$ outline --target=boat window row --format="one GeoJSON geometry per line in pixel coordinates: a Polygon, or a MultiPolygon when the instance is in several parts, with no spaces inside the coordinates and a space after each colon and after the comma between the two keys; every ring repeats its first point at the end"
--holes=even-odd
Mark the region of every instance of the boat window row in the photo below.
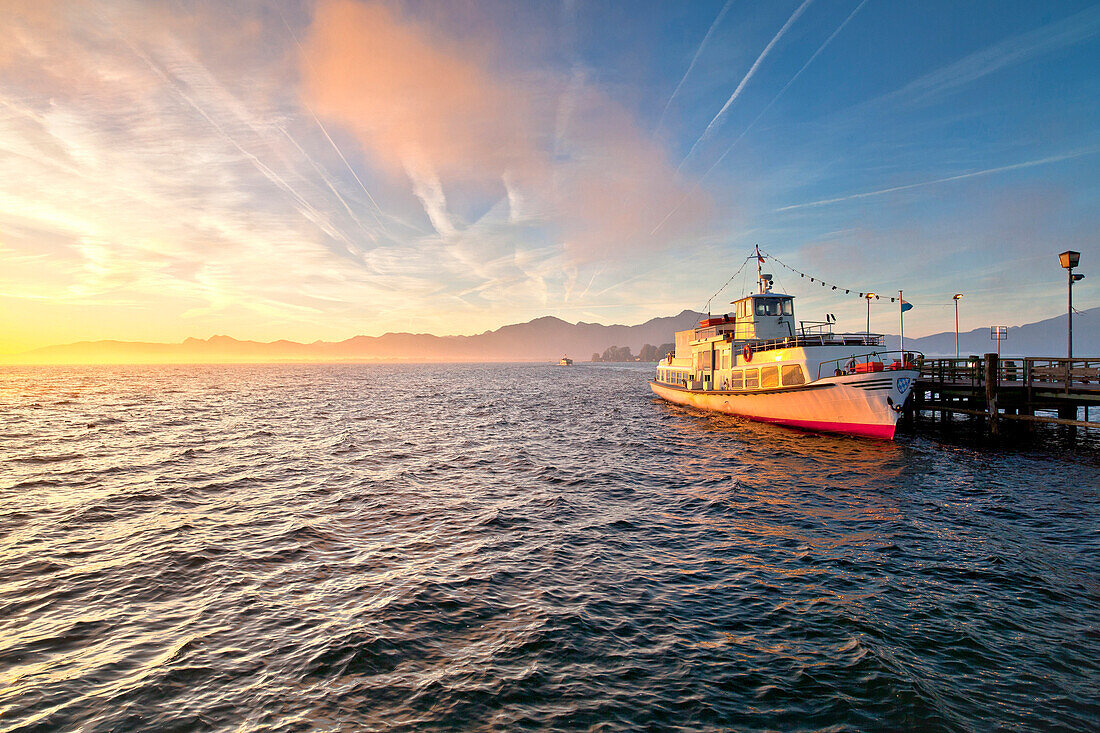
{"type": "Polygon", "coordinates": [[[672,383],[679,384],[687,377],[687,373],[681,370],[665,369],[657,369],[657,381],[668,383],[672,383]]]}
{"type": "Polygon", "coordinates": [[[796,364],[777,366],[767,366],[759,368],[741,369],[733,370],[727,379],[723,379],[726,383],[726,389],[733,390],[764,389],[782,386],[798,386],[806,383],[805,376],[801,366],[796,364]]]}
{"type": "MultiPolygon", "coordinates": [[[[737,369],[730,371],[728,375],[715,374],[718,390],[739,390],[762,389],[802,385],[806,383],[805,374],[800,364],[764,366],[759,368],[737,369]]],[[[681,383],[688,375],[683,370],[657,369],[657,380],[666,383],[681,383]]]]}
{"type": "Polygon", "coordinates": [[[793,299],[788,297],[754,297],[744,299],[736,303],[736,317],[741,318],[747,318],[751,316],[793,316],[793,299]]]}
{"type": "Polygon", "coordinates": [[[782,315],[789,316],[793,315],[793,302],[791,298],[755,298],[755,308],[757,316],[778,316],[782,315]]]}

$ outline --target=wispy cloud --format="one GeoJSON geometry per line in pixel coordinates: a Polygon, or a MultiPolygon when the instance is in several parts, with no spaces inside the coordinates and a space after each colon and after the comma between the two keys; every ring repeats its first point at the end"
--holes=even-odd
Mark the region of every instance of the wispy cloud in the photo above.
{"type": "Polygon", "coordinates": [[[0,288],[10,297],[47,299],[57,305],[160,309],[163,319],[214,319],[235,313],[281,313],[280,322],[326,323],[314,308],[306,306],[314,291],[354,301],[375,288],[366,284],[375,276],[353,252],[372,242],[374,236],[316,154],[315,140],[305,144],[286,128],[287,116],[276,111],[283,98],[269,73],[250,76],[248,102],[229,89],[193,53],[179,24],[149,22],[153,6],[134,17],[124,8],[73,3],[52,6],[50,24],[20,24],[29,52],[7,60],[0,81],[0,136],[9,152],[0,156],[0,240],[16,254],[0,276],[0,288]],[[29,268],[32,255],[48,241],[55,241],[48,270],[29,268]],[[346,267],[358,271],[347,288],[346,267]],[[330,252],[345,253],[339,264],[330,252]]]}
{"type": "Polygon", "coordinates": [[[1070,16],[1035,29],[1006,39],[986,48],[968,55],[950,64],[917,79],[892,92],[880,101],[896,100],[909,104],[919,104],[952,92],[1006,68],[1085,41],[1100,34],[1100,6],[1094,6],[1070,16]]]}
{"type": "Polygon", "coordinates": [[[909,184],[895,186],[837,197],[790,205],[775,209],[776,213],[824,206],[848,201],[880,196],[903,191],[927,187],[957,181],[1051,164],[1097,154],[1100,150],[1096,147],[1069,153],[975,171],[909,184]]]}

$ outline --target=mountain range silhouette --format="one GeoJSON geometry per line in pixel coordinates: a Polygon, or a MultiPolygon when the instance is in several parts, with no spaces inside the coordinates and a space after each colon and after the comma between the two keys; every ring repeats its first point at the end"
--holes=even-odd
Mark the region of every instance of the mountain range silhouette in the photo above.
{"type": "MultiPolygon", "coordinates": [[[[369,361],[556,361],[564,354],[582,362],[612,346],[629,347],[636,355],[645,344],[659,345],[672,342],[675,331],[691,328],[703,314],[686,310],[674,316],[655,318],[635,326],[566,322],[551,315],[468,336],[438,336],[430,334],[389,333],[379,336],[358,335],[342,341],[302,343],[285,340],[266,342],[240,340],[221,334],[205,339],[189,338],[179,343],[130,342],[113,340],[80,342],[46,347],[0,358],[5,363],[159,363],[290,362],[303,361],[342,362],[369,361]]],[[[1001,349],[1003,355],[1066,356],[1065,315],[1024,325],[1010,328],[1001,349]]],[[[1100,307],[1077,313],[1074,318],[1074,353],[1078,356],[1100,356],[1100,307]]],[[[923,352],[929,356],[954,356],[955,336],[953,331],[906,339],[905,348],[923,352]]],[[[964,355],[996,351],[996,342],[990,340],[988,326],[960,333],[960,352],[964,355]]],[[[898,336],[887,335],[887,345],[894,350],[898,345],[898,336]]]]}

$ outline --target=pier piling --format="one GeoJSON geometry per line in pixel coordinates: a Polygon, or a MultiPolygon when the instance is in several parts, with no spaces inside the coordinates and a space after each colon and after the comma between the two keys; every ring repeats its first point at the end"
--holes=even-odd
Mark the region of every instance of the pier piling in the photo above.
{"type": "Polygon", "coordinates": [[[999,355],[995,353],[986,353],[984,359],[984,375],[986,408],[989,422],[990,432],[994,435],[999,434],[999,413],[997,401],[999,355]]]}

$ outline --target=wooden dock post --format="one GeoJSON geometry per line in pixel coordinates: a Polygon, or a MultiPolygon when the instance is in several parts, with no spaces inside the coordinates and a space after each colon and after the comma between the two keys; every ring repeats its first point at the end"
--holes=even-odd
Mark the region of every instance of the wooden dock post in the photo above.
{"type": "Polygon", "coordinates": [[[997,404],[997,394],[999,366],[999,356],[995,353],[986,353],[984,360],[984,374],[986,406],[990,430],[993,435],[997,435],[999,431],[998,420],[999,414],[997,404]]]}

